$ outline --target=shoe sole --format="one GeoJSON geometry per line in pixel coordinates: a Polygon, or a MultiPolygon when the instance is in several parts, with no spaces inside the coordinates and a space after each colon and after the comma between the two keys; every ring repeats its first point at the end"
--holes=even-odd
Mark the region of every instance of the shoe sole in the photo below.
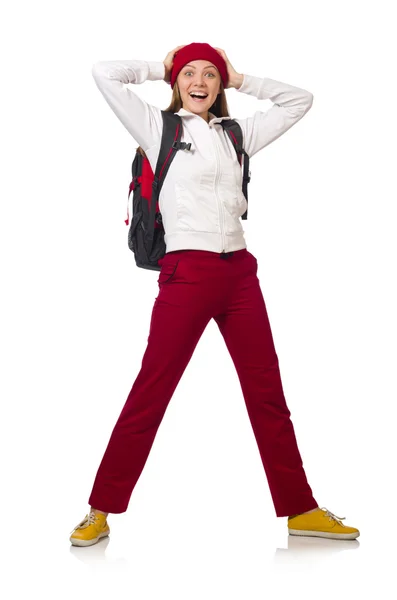
{"type": "Polygon", "coordinates": [[[333,539],[354,539],[360,536],[360,532],[355,532],[343,534],[334,534],[325,532],[308,530],[298,530],[287,528],[290,535],[302,536],[319,537],[333,539]]]}
{"type": "Polygon", "coordinates": [[[101,538],[109,536],[110,530],[107,531],[103,532],[97,536],[97,537],[90,540],[84,540],[70,537],[70,542],[75,546],[82,546],[80,547],[89,546],[97,543],[101,538]]]}

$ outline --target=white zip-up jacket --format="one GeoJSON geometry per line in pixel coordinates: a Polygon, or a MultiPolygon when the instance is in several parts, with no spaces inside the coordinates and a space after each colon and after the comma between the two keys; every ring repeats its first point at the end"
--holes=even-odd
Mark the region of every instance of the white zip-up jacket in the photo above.
{"type": "MultiPolygon", "coordinates": [[[[232,117],[217,118],[211,112],[209,124],[200,116],[181,108],[176,114],[181,115],[183,128],[181,141],[191,142],[191,150],[178,150],[169,168],[160,192],[159,203],[165,234],[166,253],[181,249],[207,250],[219,253],[235,251],[246,247],[244,232],[240,218],[247,210],[247,202],[242,191],[243,166],[239,164],[232,142],[219,122],[232,117]]],[[[132,136],[145,152],[154,174],[159,153],[163,123],[160,108],[148,103],[124,84],[141,84],[147,80],[164,80],[165,66],[163,62],[138,60],[100,61],[92,66],[92,76],[108,104],[132,136]]],[[[303,89],[272,79],[243,74],[243,83],[236,91],[263,99],[270,99],[274,104],[265,112],[257,111],[249,118],[234,118],[242,128],[244,149],[250,158],[284,133],[302,118],[312,106],[313,94],[303,89]]]]}

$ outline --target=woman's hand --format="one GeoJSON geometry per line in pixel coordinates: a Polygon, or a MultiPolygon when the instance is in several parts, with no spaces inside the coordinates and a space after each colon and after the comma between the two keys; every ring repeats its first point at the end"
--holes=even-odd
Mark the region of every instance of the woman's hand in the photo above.
{"type": "Polygon", "coordinates": [[[231,64],[224,50],[220,49],[221,48],[214,47],[216,50],[222,57],[225,61],[227,66],[228,78],[228,83],[226,88],[230,88],[232,87],[237,88],[242,86],[243,80],[243,75],[236,72],[234,68],[231,64]]]}
{"type": "Polygon", "coordinates": [[[164,81],[169,84],[170,84],[171,76],[171,72],[173,65],[174,56],[177,52],[177,51],[185,46],[186,45],[180,45],[168,53],[166,57],[163,62],[165,66],[165,72],[164,81]]]}

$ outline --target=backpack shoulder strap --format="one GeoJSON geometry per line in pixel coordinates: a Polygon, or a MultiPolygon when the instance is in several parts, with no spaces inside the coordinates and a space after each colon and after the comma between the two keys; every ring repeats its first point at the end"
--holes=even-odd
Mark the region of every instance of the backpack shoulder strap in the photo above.
{"type": "Polygon", "coordinates": [[[243,147],[243,136],[241,128],[237,121],[231,119],[223,119],[220,123],[225,131],[227,132],[237,151],[240,155],[243,147]]]}
{"type": "Polygon", "coordinates": [[[178,149],[180,149],[183,145],[184,149],[188,144],[182,144],[180,141],[182,133],[182,120],[180,116],[169,111],[163,111],[162,109],[163,127],[162,136],[158,158],[154,175],[154,189],[157,193],[159,195],[163,182],[172,161],[178,149]]]}
{"type": "Polygon", "coordinates": [[[152,187],[152,192],[149,209],[149,225],[147,233],[149,241],[153,239],[154,233],[154,227],[157,203],[162,185],[171,163],[176,153],[180,149],[184,149],[188,146],[190,151],[190,144],[180,142],[182,133],[182,120],[180,116],[170,111],[161,110],[163,121],[163,128],[159,154],[154,175],[152,187]]]}
{"type": "MultiPolygon", "coordinates": [[[[242,156],[244,156],[243,185],[243,192],[248,204],[248,191],[247,187],[251,177],[251,174],[249,170],[249,157],[243,147],[243,135],[241,127],[238,122],[233,119],[225,119],[219,122],[230,137],[237,154],[240,165],[242,156]]],[[[242,216],[243,221],[247,219],[248,207],[246,211],[242,216]]]]}

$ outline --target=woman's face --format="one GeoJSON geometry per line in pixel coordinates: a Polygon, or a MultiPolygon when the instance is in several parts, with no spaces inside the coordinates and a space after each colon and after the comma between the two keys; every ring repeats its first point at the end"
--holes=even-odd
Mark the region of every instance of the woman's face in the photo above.
{"type": "Polygon", "coordinates": [[[209,108],[212,106],[221,90],[221,79],[219,71],[211,62],[204,60],[196,60],[188,62],[179,73],[176,81],[179,87],[183,108],[206,118],[209,108]],[[197,100],[190,96],[191,92],[201,92],[208,95],[202,100],[197,100]]]}

